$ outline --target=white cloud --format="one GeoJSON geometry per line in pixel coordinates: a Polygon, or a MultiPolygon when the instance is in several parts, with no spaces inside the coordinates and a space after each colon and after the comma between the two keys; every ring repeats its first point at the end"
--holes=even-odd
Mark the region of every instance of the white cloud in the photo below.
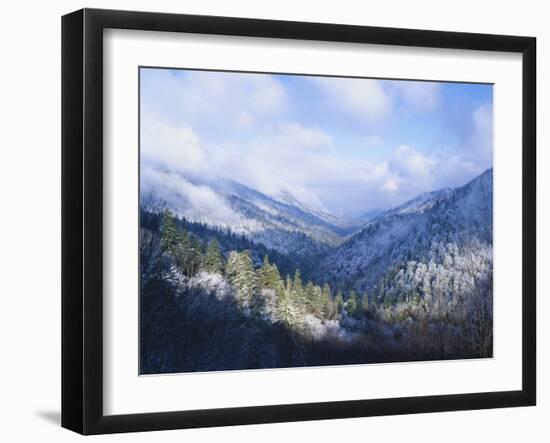
{"type": "Polygon", "coordinates": [[[298,149],[318,150],[323,151],[332,146],[333,141],[331,136],[317,127],[305,127],[297,123],[288,123],[280,125],[280,136],[283,141],[293,144],[298,149]]]}
{"type": "MultiPolygon", "coordinates": [[[[142,173],[143,183],[163,195],[168,195],[174,206],[184,201],[194,210],[185,214],[192,219],[200,216],[222,225],[243,226],[247,223],[207,186],[193,183],[192,179],[213,180],[220,178],[233,180],[275,197],[288,193],[307,205],[321,209],[358,214],[372,208],[394,206],[423,192],[464,184],[464,177],[472,177],[481,172],[482,168],[465,157],[456,155],[430,156],[408,145],[401,145],[395,148],[387,161],[373,162],[343,159],[335,156],[332,136],[316,127],[307,127],[294,123],[285,123],[268,133],[243,144],[229,144],[225,146],[205,146],[190,127],[174,128],[162,123],[144,126],[142,152],[145,167],[142,173]]],[[[486,123],[484,110],[476,114],[481,129],[486,123]]]]}
{"type": "Polygon", "coordinates": [[[225,174],[229,174],[236,180],[270,195],[278,195],[284,192],[289,192],[305,203],[319,207],[323,206],[321,200],[310,188],[311,184],[319,179],[316,175],[326,169],[319,165],[326,158],[333,160],[329,153],[333,145],[332,137],[317,127],[308,128],[293,122],[280,125],[270,133],[255,138],[246,145],[242,156],[238,150],[235,158],[225,158],[225,164],[219,166],[225,174]]]}
{"type": "Polygon", "coordinates": [[[224,199],[209,187],[205,185],[194,184],[186,179],[180,174],[144,166],[141,171],[141,187],[146,192],[152,190],[158,195],[162,196],[163,200],[180,215],[186,216],[189,220],[206,221],[221,226],[233,227],[238,231],[239,227],[254,231],[258,228],[254,222],[246,220],[227,205],[224,199]]]}
{"type": "Polygon", "coordinates": [[[381,187],[382,190],[387,192],[394,193],[398,191],[399,191],[399,186],[394,178],[388,178],[388,179],[384,181],[381,187]]]}
{"type": "Polygon", "coordinates": [[[422,192],[432,190],[434,182],[434,174],[438,167],[437,160],[433,159],[410,146],[406,145],[399,145],[392,153],[386,167],[384,176],[378,190],[388,198],[405,200],[422,192]]]}
{"type": "Polygon", "coordinates": [[[241,112],[237,113],[235,120],[237,126],[243,129],[247,129],[251,128],[254,124],[255,120],[251,113],[243,111],[244,112],[241,112]]]}
{"type": "Polygon", "coordinates": [[[470,161],[458,156],[431,157],[408,145],[401,145],[395,148],[387,161],[373,162],[343,159],[335,156],[332,136],[316,127],[306,127],[293,122],[278,126],[271,132],[243,144],[229,144],[225,146],[205,146],[189,127],[174,128],[164,124],[152,124],[144,127],[142,151],[146,166],[142,174],[144,184],[169,197],[175,205],[184,200],[193,210],[185,214],[192,219],[200,216],[222,225],[243,226],[247,223],[207,186],[195,184],[188,179],[213,180],[220,178],[233,180],[275,197],[288,193],[307,205],[321,209],[358,214],[372,208],[394,206],[414,197],[420,193],[445,187],[462,185],[465,176],[471,177],[480,172],[470,161]]]}
{"type": "Polygon", "coordinates": [[[239,110],[260,113],[271,113],[279,111],[286,103],[286,91],[274,77],[263,75],[231,73],[220,75],[216,72],[200,71],[190,71],[183,77],[178,78],[180,85],[176,90],[181,104],[194,104],[189,110],[189,114],[197,112],[214,113],[223,113],[230,117],[233,110],[239,110]]]}
{"type": "MultiPolygon", "coordinates": [[[[423,192],[462,184],[492,164],[492,109],[490,105],[481,105],[469,116],[471,125],[470,134],[464,136],[465,144],[456,154],[439,147],[436,154],[428,154],[417,146],[401,145],[390,151],[387,146],[388,141],[373,133],[364,134],[365,127],[360,124],[353,128],[351,143],[359,143],[358,148],[380,148],[372,161],[340,154],[336,140],[349,141],[337,132],[329,133],[339,125],[323,124],[322,128],[315,125],[315,109],[304,111],[311,120],[289,111],[287,93],[296,92],[296,84],[286,92],[283,84],[273,76],[198,72],[190,71],[182,77],[161,73],[147,93],[153,97],[149,100],[145,96],[142,117],[141,148],[144,184],[163,189],[173,200],[184,199],[200,213],[237,225],[245,222],[207,186],[198,184],[218,178],[231,179],[273,196],[289,193],[302,202],[314,207],[356,214],[375,208],[394,206],[423,192]]],[[[399,100],[408,106],[407,110],[427,111],[441,105],[440,86],[432,83],[323,78],[307,79],[310,90],[312,82],[321,90],[326,101],[321,107],[323,112],[334,112],[335,117],[364,122],[381,121],[390,116],[394,106],[396,115],[400,111],[395,104],[399,100]]]]}
{"type": "Polygon", "coordinates": [[[474,131],[469,141],[469,147],[471,151],[471,157],[476,159],[476,161],[482,164],[484,168],[488,167],[492,165],[493,155],[493,109],[491,104],[483,104],[474,111],[473,116],[474,131]]]}
{"type": "Polygon", "coordinates": [[[338,158],[333,151],[339,148],[334,146],[332,137],[320,129],[307,127],[293,123],[279,126],[273,133],[258,137],[248,144],[245,153],[238,158],[226,158],[226,163],[218,168],[236,180],[269,195],[276,196],[288,193],[307,205],[322,209],[341,211],[362,212],[370,201],[377,201],[377,205],[383,205],[383,197],[378,190],[388,173],[387,165],[383,163],[375,163],[364,160],[338,158]]]}
{"type": "Polygon", "coordinates": [[[404,81],[384,81],[373,79],[334,78],[313,78],[312,81],[321,88],[331,104],[337,108],[346,112],[356,118],[363,121],[379,121],[390,116],[396,100],[400,99],[405,104],[418,111],[430,111],[435,109],[439,106],[441,97],[441,85],[436,82],[404,81]]]}
{"type": "Polygon", "coordinates": [[[394,150],[389,165],[390,171],[397,174],[404,179],[413,179],[417,180],[420,178],[425,179],[429,178],[435,165],[435,161],[410,146],[405,145],[401,145],[394,150]]]}
{"type": "Polygon", "coordinates": [[[477,164],[473,163],[469,160],[463,157],[456,155],[450,155],[438,159],[435,167],[434,167],[432,184],[431,188],[434,190],[444,188],[451,188],[463,185],[465,184],[465,179],[472,178],[484,171],[486,168],[477,164]]]}
{"type": "Polygon", "coordinates": [[[183,174],[187,172],[204,169],[206,165],[205,153],[199,142],[199,138],[190,127],[186,126],[180,127],[174,127],[157,121],[145,120],[141,126],[141,153],[142,161],[146,164],[150,164],[162,169],[178,172],[183,174]]]}
{"type": "Polygon", "coordinates": [[[142,108],[145,119],[157,119],[170,122],[176,126],[183,122],[202,132],[201,129],[217,130],[221,133],[251,127],[259,121],[272,118],[286,109],[288,99],[286,90],[274,76],[239,73],[224,73],[204,71],[186,71],[181,75],[176,75],[170,70],[145,70],[142,74],[142,90],[146,92],[142,97],[142,108]]]}
{"type": "Polygon", "coordinates": [[[362,120],[377,119],[383,118],[390,114],[392,105],[391,98],[384,89],[383,85],[380,81],[372,79],[330,78],[319,78],[312,79],[313,82],[318,85],[330,101],[332,105],[362,120]]]}
{"type": "Polygon", "coordinates": [[[428,111],[436,109],[440,102],[440,94],[441,88],[440,83],[435,82],[403,81],[395,81],[393,83],[396,93],[400,95],[405,102],[413,106],[416,110],[423,111],[428,111]]]}
{"type": "MultiPolygon", "coordinates": [[[[271,76],[261,75],[254,75],[252,83],[252,89],[251,102],[254,109],[259,112],[269,113],[278,111],[284,107],[287,99],[285,90],[275,78],[271,76]]],[[[239,78],[239,87],[243,87],[242,81],[242,77],[239,78]]]]}

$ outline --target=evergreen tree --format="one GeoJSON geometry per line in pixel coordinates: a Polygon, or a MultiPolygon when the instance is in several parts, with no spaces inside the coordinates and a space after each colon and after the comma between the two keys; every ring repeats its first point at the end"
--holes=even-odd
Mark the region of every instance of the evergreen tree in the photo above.
{"type": "Polygon", "coordinates": [[[324,313],[323,298],[322,289],[320,286],[314,285],[312,290],[313,294],[312,295],[311,310],[314,315],[318,317],[323,317],[324,313]]]}
{"type": "Polygon", "coordinates": [[[271,267],[270,275],[269,280],[270,287],[272,287],[276,292],[277,297],[281,297],[282,294],[284,290],[284,284],[276,264],[272,264],[271,267]]]}
{"type": "Polygon", "coordinates": [[[346,305],[346,310],[349,316],[355,316],[357,311],[357,299],[355,291],[351,290],[348,296],[348,299],[346,305]]]}
{"type": "Polygon", "coordinates": [[[196,274],[202,259],[202,254],[200,241],[196,238],[189,235],[184,229],[180,230],[177,226],[176,219],[170,211],[166,210],[163,215],[162,222],[162,248],[170,254],[174,259],[176,264],[182,273],[190,277],[196,274]]]}
{"type": "Polygon", "coordinates": [[[287,278],[282,295],[279,299],[278,310],[278,317],[286,326],[295,326],[301,322],[303,318],[299,308],[296,302],[295,292],[293,289],[292,281],[287,274],[287,278]]]}
{"type": "Polygon", "coordinates": [[[219,244],[217,240],[214,239],[209,242],[204,258],[204,262],[203,264],[206,271],[213,273],[221,273],[223,269],[223,258],[219,244]]]}
{"type": "Polygon", "coordinates": [[[330,319],[334,315],[335,311],[335,307],[332,301],[331,295],[331,291],[330,287],[327,282],[322,288],[321,299],[321,311],[324,318],[330,319]]]}
{"type": "Polygon", "coordinates": [[[269,263],[269,258],[265,254],[264,259],[262,266],[258,269],[257,276],[257,283],[259,288],[266,289],[274,289],[277,297],[281,296],[284,289],[284,284],[282,280],[276,264],[269,263]]]}
{"type": "Polygon", "coordinates": [[[340,313],[341,313],[342,310],[344,305],[344,300],[341,291],[339,291],[336,296],[335,299],[335,303],[337,312],[340,313]]]}
{"type": "Polygon", "coordinates": [[[330,287],[328,283],[326,283],[323,285],[322,292],[322,297],[325,299],[330,299],[331,295],[331,291],[330,287]]]}
{"type": "Polygon", "coordinates": [[[301,277],[301,273],[299,269],[296,269],[294,277],[292,284],[292,288],[296,302],[300,305],[304,303],[305,302],[301,277]]]}
{"type": "Polygon", "coordinates": [[[368,294],[365,292],[363,295],[361,303],[361,311],[364,315],[365,314],[368,312],[369,312],[369,303],[368,294]]]}
{"type": "Polygon", "coordinates": [[[250,251],[246,250],[241,252],[231,251],[226,266],[226,273],[229,280],[235,289],[240,303],[244,306],[250,306],[256,286],[256,280],[251,257],[250,251]]]}
{"type": "Polygon", "coordinates": [[[162,235],[162,246],[163,250],[173,255],[174,255],[177,247],[180,240],[180,234],[176,224],[176,220],[171,211],[167,209],[163,213],[161,229],[162,235]]]}
{"type": "Polygon", "coordinates": [[[225,272],[227,277],[230,282],[233,282],[237,274],[239,267],[239,253],[236,251],[230,251],[226,264],[225,272]]]}
{"type": "Polygon", "coordinates": [[[187,260],[187,275],[193,276],[197,273],[199,269],[203,259],[202,252],[202,246],[199,239],[194,236],[190,236],[188,253],[187,260]]]}
{"type": "Polygon", "coordinates": [[[306,306],[308,311],[314,313],[315,289],[314,291],[315,287],[311,281],[308,281],[304,288],[303,293],[304,302],[306,306]]]}
{"type": "Polygon", "coordinates": [[[269,263],[269,259],[266,253],[264,258],[262,266],[258,270],[258,286],[261,288],[266,288],[271,289],[272,279],[272,273],[273,273],[271,264],[269,263]]]}
{"type": "Polygon", "coordinates": [[[191,276],[190,270],[188,265],[190,256],[190,238],[187,231],[183,230],[178,233],[177,242],[173,249],[173,255],[177,264],[179,269],[187,276],[191,276]]]}

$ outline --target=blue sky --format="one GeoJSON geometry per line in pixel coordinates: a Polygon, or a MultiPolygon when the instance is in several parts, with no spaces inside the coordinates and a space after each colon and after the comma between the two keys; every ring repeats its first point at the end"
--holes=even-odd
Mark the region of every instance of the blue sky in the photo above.
{"type": "Polygon", "coordinates": [[[492,165],[493,89],[491,85],[433,82],[217,72],[141,68],[141,127],[143,181],[145,185],[178,189],[184,198],[196,205],[217,205],[203,188],[194,190],[198,178],[210,181],[222,178],[235,180],[274,197],[289,192],[304,203],[336,213],[355,216],[367,211],[395,206],[423,192],[462,185],[492,165]]]}

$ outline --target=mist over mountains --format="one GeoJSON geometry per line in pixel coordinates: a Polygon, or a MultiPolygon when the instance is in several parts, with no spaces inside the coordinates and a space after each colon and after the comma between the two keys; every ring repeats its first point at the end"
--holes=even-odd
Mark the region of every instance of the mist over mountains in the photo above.
{"type": "Polygon", "coordinates": [[[458,254],[463,250],[492,257],[493,183],[493,171],[490,169],[462,187],[426,193],[398,207],[381,213],[321,260],[317,275],[322,280],[358,290],[371,290],[380,284],[380,278],[401,266],[410,266],[419,263],[446,263],[450,266],[458,267],[458,254]]]}
{"type": "Polygon", "coordinates": [[[311,210],[287,195],[278,200],[232,181],[210,183],[195,181],[193,186],[205,186],[240,219],[237,227],[181,199],[176,206],[170,195],[147,195],[142,198],[140,256],[141,281],[142,373],[176,372],[460,358],[488,357],[492,355],[492,271],[493,170],[489,169],[462,187],[425,193],[397,207],[372,215],[365,221],[351,221],[320,211],[311,210]]]}
{"type": "Polygon", "coordinates": [[[243,236],[251,242],[284,255],[307,257],[319,263],[319,273],[311,276],[317,280],[334,282],[346,280],[337,286],[365,289],[373,287],[382,274],[399,263],[414,259],[427,259],[434,244],[453,244],[460,248],[468,246],[492,245],[492,167],[462,187],[424,193],[394,208],[382,211],[370,211],[357,218],[348,218],[307,206],[288,193],[273,197],[230,180],[220,180],[188,179],[190,183],[213,194],[223,207],[201,207],[175,193],[155,189],[156,195],[176,214],[190,222],[206,224],[209,228],[228,230],[236,235],[243,236]],[[230,209],[234,216],[223,218],[226,208],[230,209]]]}
{"type": "Polygon", "coordinates": [[[493,254],[492,169],[493,159],[493,86],[484,84],[173,69],[140,68],[140,373],[158,373],[486,357],[492,356],[492,290],[493,254]]]}

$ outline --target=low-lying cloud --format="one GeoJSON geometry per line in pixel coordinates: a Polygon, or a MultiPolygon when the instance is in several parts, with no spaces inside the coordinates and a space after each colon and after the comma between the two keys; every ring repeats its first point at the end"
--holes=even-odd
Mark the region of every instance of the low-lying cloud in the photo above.
{"type": "MultiPolygon", "coordinates": [[[[217,217],[225,224],[247,223],[204,183],[218,179],[233,180],[275,197],[288,194],[308,205],[337,213],[355,216],[370,210],[395,206],[423,192],[462,185],[492,164],[492,105],[483,102],[465,117],[472,129],[459,151],[438,150],[427,152],[412,143],[387,147],[383,136],[359,133],[349,142],[357,152],[367,149],[383,150],[384,154],[376,161],[360,155],[350,156],[342,155],[341,135],[332,128],[298,121],[297,116],[288,111],[292,96],[285,84],[275,77],[264,75],[247,76],[235,74],[203,73],[192,72],[182,78],[165,74],[148,80],[156,87],[146,91],[141,121],[142,187],[157,190],[179,205],[184,202],[217,217]]],[[[376,80],[308,79],[330,103],[332,112],[347,114],[350,119],[391,119],[398,103],[400,108],[407,107],[407,112],[430,112],[437,108],[443,113],[440,84],[417,82],[383,82],[376,80]]]]}

